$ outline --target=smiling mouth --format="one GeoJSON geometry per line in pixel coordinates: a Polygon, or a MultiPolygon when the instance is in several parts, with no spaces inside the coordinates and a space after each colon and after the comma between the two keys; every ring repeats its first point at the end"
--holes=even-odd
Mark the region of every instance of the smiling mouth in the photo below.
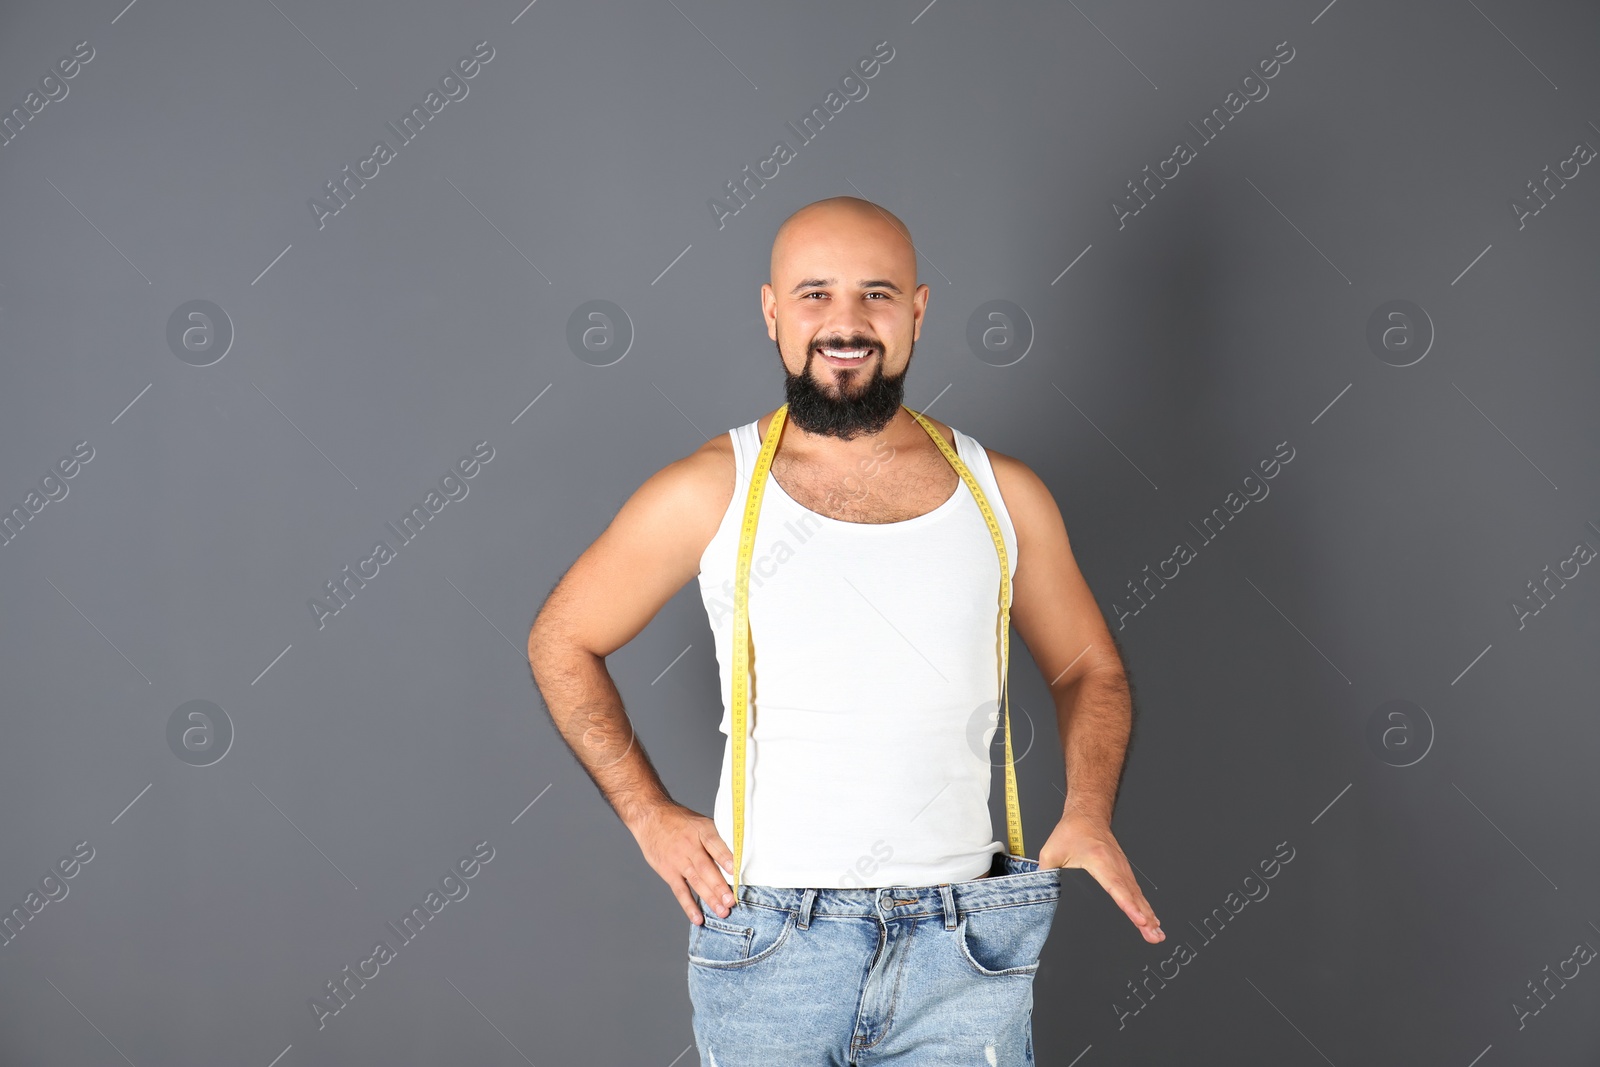
{"type": "Polygon", "coordinates": [[[817,350],[828,364],[841,367],[863,366],[869,357],[879,351],[874,345],[864,348],[824,348],[817,350]]]}

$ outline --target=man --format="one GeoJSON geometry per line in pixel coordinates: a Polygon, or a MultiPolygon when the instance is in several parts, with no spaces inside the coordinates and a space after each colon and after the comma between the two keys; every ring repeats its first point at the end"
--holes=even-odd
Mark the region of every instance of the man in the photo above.
{"type": "Polygon", "coordinates": [[[785,372],[787,405],[716,438],[650,477],[553,589],[529,633],[529,662],[556,726],[689,917],[688,977],[702,1065],[1032,1064],[1031,983],[1059,895],[1060,867],[1088,870],[1152,944],[1165,937],[1109,827],[1133,715],[1129,687],[1110,632],[1073,559],[1061,514],[1045,484],[1024,464],[901,405],[904,381],[929,298],[906,226],[880,206],[841,196],[802,207],[778,229],[761,307],[785,372]],[[672,801],[635,736],[603,659],[637,635],[685,583],[697,575],[716,639],[728,739],[714,819],[672,801]],[[1001,547],[979,501],[980,493],[1000,532],[1012,594],[1009,616],[1047,681],[1056,707],[1068,787],[1063,813],[1034,862],[993,839],[989,816],[990,744],[1000,703],[1001,547]],[[761,488],[748,579],[747,739],[740,870],[735,871],[731,730],[735,568],[754,473],[764,449],[771,469],[761,488]],[[938,432],[978,490],[931,436],[938,432]]]}

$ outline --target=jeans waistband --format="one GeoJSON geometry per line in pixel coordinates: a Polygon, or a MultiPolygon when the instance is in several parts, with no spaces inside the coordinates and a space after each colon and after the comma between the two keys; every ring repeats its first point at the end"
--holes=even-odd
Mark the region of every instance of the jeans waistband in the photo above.
{"type": "Polygon", "coordinates": [[[943,914],[946,928],[954,929],[961,914],[970,911],[1057,900],[1060,890],[1060,867],[1040,868],[1036,860],[1009,854],[997,854],[989,876],[960,882],[923,886],[891,886],[876,888],[815,888],[781,887],[742,883],[737,896],[744,903],[797,913],[797,928],[806,929],[814,916],[907,918],[943,914]]]}

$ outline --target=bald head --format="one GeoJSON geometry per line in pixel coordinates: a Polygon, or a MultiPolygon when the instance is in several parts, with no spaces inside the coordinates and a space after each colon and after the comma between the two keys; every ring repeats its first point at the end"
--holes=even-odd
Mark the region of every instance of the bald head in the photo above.
{"type": "Polygon", "coordinates": [[[808,261],[816,258],[817,253],[842,245],[872,249],[873,258],[895,267],[896,281],[910,282],[903,288],[909,293],[916,285],[916,254],[909,230],[899,218],[877,204],[852,196],[836,196],[813,202],[792,213],[778,228],[772,248],[770,267],[772,286],[780,291],[788,290],[803,275],[810,276],[808,261]]]}
{"type": "Polygon", "coordinates": [[[806,205],[781,223],[772,245],[770,282],[762,286],[763,315],[784,367],[791,420],[804,432],[850,440],[861,433],[876,434],[900,417],[904,378],[919,335],[930,289],[916,280],[917,259],[908,228],[891,213],[867,200],[841,195],[806,205]]]}

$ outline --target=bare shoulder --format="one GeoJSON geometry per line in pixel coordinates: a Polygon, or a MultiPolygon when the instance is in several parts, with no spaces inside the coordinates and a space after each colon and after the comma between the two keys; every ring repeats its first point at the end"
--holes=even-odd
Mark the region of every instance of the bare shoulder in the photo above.
{"type": "Polygon", "coordinates": [[[737,469],[729,434],[725,432],[711,438],[693,452],[668,466],[669,476],[677,481],[679,490],[689,505],[709,526],[705,537],[708,542],[732,499],[736,484],[737,469]]]}
{"type": "Polygon", "coordinates": [[[1025,535],[1053,532],[1055,527],[1064,527],[1059,508],[1047,485],[1029,466],[1019,459],[985,446],[996,481],[1019,538],[1019,546],[1025,535]]]}
{"type": "Polygon", "coordinates": [[[988,458],[996,480],[1010,507],[1014,495],[1017,503],[1024,506],[1036,502],[1041,494],[1049,498],[1049,490],[1040,477],[1024,461],[986,446],[984,450],[988,458]]]}
{"type": "Polygon", "coordinates": [[[530,635],[530,658],[539,656],[541,648],[581,648],[603,658],[633,639],[674,595],[699,572],[700,560],[719,524],[734,491],[735,471],[729,437],[724,434],[654,472],[625,502],[608,526],[563,575],[542,607],[530,635]]]}
{"type": "Polygon", "coordinates": [[[652,523],[669,522],[677,526],[691,545],[702,549],[710,542],[732,498],[736,480],[736,468],[729,434],[723,433],[714,436],[690,453],[665,465],[640,486],[635,496],[648,498],[650,505],[640,517],[652,523]]]}

